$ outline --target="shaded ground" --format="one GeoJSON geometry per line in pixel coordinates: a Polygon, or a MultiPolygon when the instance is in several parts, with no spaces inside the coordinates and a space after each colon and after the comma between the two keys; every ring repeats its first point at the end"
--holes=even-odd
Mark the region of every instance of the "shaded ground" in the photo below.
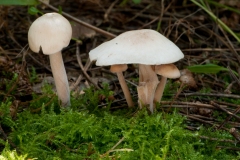
{"type": "MultiPolygon", "coordinates": [[[[131,2],[124,3],[124,1],[107,1],[92,0],[86,1],[74,0],[64,1],[50,3],[56,7],[61,6],[64,12],[104,30],[116,35],[129,30],[146,28],[157,30],[178,45],[186,57],[175,64],[182,70],[192,65],[201,64],[212,63],[226,68],[231,69],[217,74],[193,74],[193,81],[185,83],[181,85],[182,81],[176,80],[172,81],[176,85],[169,85],[168,89],[164,95],[164,99],[161,103],[161,107],[166,108],[179,108],[179,113],[188,117],[187,128],[191,130],[196,130],[202,124],[231,132],[237,143],[239,140],[238,130],[240,125],[238,112],[240,109],[240,83],[239,78],[240,70],[239,66],[240,62],[240,46],[236,39],[228,33],[219,25],[204,11],[188,0],[183,2],[175,0],[165,1],[144,0],[139,4],[135,4],[131,2]],[[233,74],[234,70],[238,75],[233,74]]],[[[52,83],[51,74],[48,58],[46,55],[32,53],[28,48],[27,36],[28,28],[38,15],[33,16],[28,14],[27,7],[12,6],[10,7],[0,6],[0,65],[3,72],[0,73],[0,100],[5,101],[9,96],[14,99],[12,107],[13,113],[13,117],[24,108],[28,108],[28,102],[32,100],[32,91],[41,94],[40,85],[46,76],[49,83],[52,83]],[[16,81],[12,81],[14,73],[20,74],[16,81]],[[12,90],[17,86],[17,91],[12,94],[12,90]],[[32,75],[33,71],[34,66],[36,74],[32,75]]],[[[80,61],[77,60],[76,51],[76,42],[72,40],[70,45],[63,52],[64,61],[72,91],[76,94],[81,93],[82,89],[90,85],[94,84],[101,88],[101,82],[106,82],[110,84],[110,89],[114,91],[114,102],[112,107],[119,108],[126,107],[125,101],[116,77],[110,72],[108,67],[97,67],[92,63],[88,68],[88,54],[90,50],[103,42],[112,38],[112,36],[104,35],[103,33],[86,29],[80,26],[77,22],[70,20],[75,27],[74,37],[78,38],[82,41],[80,47],[80,61]],[[90,77],[90,80],[85,77],[81,68],[81,61],[85,66],[87,73],[90,77]],[[79,28],[85,32],[79,34],[79,28]]],[[[215,15],[232,29],[233,32],[240,33],[240,14],[223,7],[217,7],[211,3],[207,3],[215,15]]],[[[131,91],[132,95],[137,97],[135,86],[138,75],[135,65],[130,65],[124,77],[130,81],[131,91]]],[[[237,1],[218,1],[223,4],[240,10],[240,3],[237,1]]],[[[38,6],[39,10],[45,13],[54,11],[48,7],[38,6]]],[[[239,146],[230,149],[239,151],[239,146]]],[[[160,106],[157,110],[163,110],[160,106]]],[[[207,139],[212,137],[201,137],[207,139]]]]}

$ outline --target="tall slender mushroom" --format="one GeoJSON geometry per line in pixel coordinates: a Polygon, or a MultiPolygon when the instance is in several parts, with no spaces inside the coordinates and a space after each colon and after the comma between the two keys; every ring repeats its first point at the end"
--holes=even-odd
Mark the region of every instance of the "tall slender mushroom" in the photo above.
{"type": "Polygon", "coordinates": [[[29,46],[33,52],[39,53],[41,49],[44,54],[49,55],[51,68],[55,83],[57,91],[58,96],[63,106],[70,106],[70,93],[68,81],[65,68],[63,62],[61,51],[64,47],[67,47],[71,39],[72,33],[72,29],[70,24],[68,20],[61,15],[57,13],[47,13],[40,17],[35,20],[30,27],[28,33],[28,38],[29,46]]]}
{"type": "Polygon", "coordinates": [[[183,53],[181,51],[175,44],[159,33],[153,30],[147,29],[129,31],[121,34],[115,38],[109,41],[102,44],[89,52],[90,60],[96,60],[96,65],[101,66],[113,65],[120,64],[139,64],[139,78],[138,95],[140,106],[146,105],[150,105],[150,111],[153,112],[154,107],[153,102],[155,91],[159,82],[157,76],[155,72],[152,68],[152,65],[156,65],[167,64],[175,62],[184,57],[183,53]]]}

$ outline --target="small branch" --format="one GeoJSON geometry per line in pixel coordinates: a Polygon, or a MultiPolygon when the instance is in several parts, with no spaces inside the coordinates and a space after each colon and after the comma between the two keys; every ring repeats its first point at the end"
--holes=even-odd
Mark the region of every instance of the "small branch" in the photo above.
{"type": "Polygon", "coordinates": [[[104,15],[104,19],[105,21],[109,21],[108,18],[108,16],[112,9],[116,4],[119,0],[115,0],[109,7],[105,13],[104,15]]]}
{"type": "Polygon", "coordinates": [[[51,69],[46,65],[45,65],[37,60],[37,59],[30,54],[27,55],[32,58],[39,66],[42,66],[50,72],[52,73],[51,69]]]}
{"type": "Polygon", "coordinates": [[[232,140],[226,139],[221,139],[215,138],[204,136],[200,136],[201,139],[204,139],[214,141],[223,142],[236,144],[236,142],[232,140]]]}
{"type": "Polygon", "coordinates": [[[169,101],[161,101],[160,104],[170,104],[185,105],[186,107],[191,106],[191,107],[195,106],[193,107],[203,108],[207,108],[214,109],[215,107],[209,104],[197,103],[192,102],[188,102],[174,101],[175,102],[169,101]]]}
{"type": "MultiPolygon", "coordinates": [[[[93,30],[95,30],[95,31],[100,33],[106,36],[111,38],[115,38],[117,36],[111,33],[96,27],[92,25],[82,21],[74,17],[67,13],[63,12],[61,12],[61,14],[70,19],[77,22],[78,23],[93,30]]],[[[59,10],[53,6],[47,3],[42,0],[40,0],[38,1],[42,3],[56,12],[60,11],[59,10]]]]}
{"type": "Polygon", "coordinates": [[[240,151],[240,148],[232,147],[222,146],[218,146],[215,148],[220,149],[225,149],[237,151],[240,151]]]}
{"type": "Polygon", "coordinates": [[[122,137],[112,148],[102,155],[101,154],[101,158],[105,157],[107,155],[111,152],[113,151],[111,150],[113,150],[126,138],[122,137]]]}
{"type": "Polygon", "coordinates": [[[186,96],[211,96],[218,97],[233,98],[240,99],[240,95],[226,94],[216,93],[218,94],[210,93],[201,93],[196,92],[192,93],[182,93],[179,95],[186,96]]]}
{"type": "MultiPolygon", "coordinates": [[[[182,115],[187,117],[187,118],[201,122],[207,124],[211,125],[215,128],[218,129],[216,128],[220,126],[217,124],[215,124],[211,122],[203,120],[199,118],[197,118],[191,115],[182,114],[182,115]]],[[[228,129],[223,127],[221,128],[223,129],[227,131],[228,131],[228,129]]]]}
{"type": "MultiPolygon", "coordinates": [[[[225,119],[226,120],[222,122],[222,125],[221,123],[218,129],[222,129],[220,128],[225,125],[232,117],[232,115],[231,115],[225,119]]],[[[236,109],[235,110],[233,113],[235,115],[240,111],[240,107],[239,107],[236,109]]]]}
{"type": "Polygon", "coordinates": [[[0,134],[2,134],[5,141],[7,140],[12,147],[16,148],[16,150],[18,150],[17,146],[10,140],[8,139],[7,135],[4,131],[0,123],[0,134]]]}
{"type": "MultiPolygon", "coordinates": [[[[70,86],[70,90],[72,91],[75,90],[75,89],[79,84],[81,81],[83,77],[82,74],[80,74],[77,79],[75,83],[70,86]]],[[[89,57],[84,67],[84,71],[86,72],[90,66],[91,64],[90,59],[89,61],[89,57]]]]}
{"type": "Polygon", "coordinates": [[[240,117],[225,109],[218,104],[212,101],[210,101],[210,104],[217,108],[218,108],[230,115],[238,119],[239,121],[240,119],[240,117]]]}
{"type": "Polygon", "coordinates": [[[76,49],[76,54],[78,63],[84,75],[88,81],[92,83],[95,87],[96,88],[100,90],[99,86],[93,82],[87,73],[83,66],[81,58],[79,52],[79,45],[77,42],[76,49]]]}

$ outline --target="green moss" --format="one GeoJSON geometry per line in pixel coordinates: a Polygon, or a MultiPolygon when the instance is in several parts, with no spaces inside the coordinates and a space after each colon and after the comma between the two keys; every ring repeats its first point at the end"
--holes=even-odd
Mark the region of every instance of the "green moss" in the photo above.
{"type": "Polygon", "coordinates": [[[11,152],[10,147],[8,143],[6,143],[6,145],[2,152],[1,151],[0,160],[25,160],[27,157],[27,155],[18,155],[16,151],[17,150],[12,150],[11,152]]]}
{"type": "MultiPolygon", "coordinates": [[[[52,159],[56,158],[65,159],[82,159],[87,158],[100,159],[101,155],[110,150],[117,142],[124,137],[124,140],[114,149],[120,149],[110,153],[103,159],[108,159],[107,157],[112,156],[118,159],[195,159],[213,159],[216,157],[225,157],[225,159],[232,158],[237,155],[227,153],[226,150],[216,150],[216,146],[219,142],[211,143],[213,142],[203,141],[198,137],[198,133],[195,134],[183,129],[183,122],[184,118],[175,113],[162,115],[162,114],[157,113],[152,116],[149,116],[146,111],[141,111],[134,117],[128,118],[122,115],[115,116],[107,112],[103,111],[103,116],[99,117],[93,114],[90,114],[86,112],[78,112],[70,110],[72,111],[63,111],[59,114],[54,113],[53,111],[49,112],[44,111],[44,114],[32,114],[27,111],[19,114],[19,119],[16,121],[17,125],[14,132],[11,133],[11,139],[19,148],[23,154],[27,154],[31,157],[38,157],[38,159],[52,159]]],[[[223,137],[219,132],[219,138],[223,137]]]]}
{"type": "Polygon", "coordinates": [[[56,159],[111,159],[132,160],[146,159],[169,160],[182,159],[198,160],[207,159],[233,159],[237,157],[237,152],[221,149],[217,149],[218,146],[234,147],[234,144],[229,144],[219,141],[202,140],[199,136],[203,135],[220,139],[231,139],[231,135],[226,132],[207,130],[202,127],[201,131],[193,132],[186,130],[184,124],[185,118],[181,116],[175,111],[171,114],[161,113],[155,113],[150,116],[146,110],[136,111],[133,114],[132,110],[124,110],[110,111],[111,101],[105,100],[109,107],[103,108],[98,107],[100,94],[107,97],[113,94],[106,85],[103,90],[96,91],[92,88],[85,90],[85,94],[78,97],[71,97],[72,109],[60,109],[56,97],[49,86],[45,87],[45,95],[40,96],[34,95],[30,105],[30,108],[18,114],[16,120],[12,122],[9,112],[10,101],[1,104],[1,109],[3,114],[2,119],[5,119],[6,126],[11,126],[11,132],[8,138],[18,147],[19,152],[23,155],[27,155],[28,158],[35,157],[39,159],[49,160],[56,159]],[[39,108],[39,112],[32,112],[39,108]]]}
{"type": "Polygon", "coordinates": [[[5,127],[10,128],[14,127],[15,123],[12,119],[11,116],[10,112],[10,108],[12,104],[11,101],[11,99],[7,99],[6,102],[1,102],[0,105],[0,121],[1,125],[3,125],[5,127]]]}

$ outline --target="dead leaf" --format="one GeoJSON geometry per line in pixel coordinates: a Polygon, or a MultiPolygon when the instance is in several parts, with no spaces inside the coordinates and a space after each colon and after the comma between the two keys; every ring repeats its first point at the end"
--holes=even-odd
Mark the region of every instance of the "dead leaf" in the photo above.
{"type": "Polygon", "coordinates": [[[95,36],[96,34],[97,33],[93,30],[80,24],[75,22],[71,22],[72,30],[73,30],[72,34],[72,38],[77,38],[75,39],[81,38],[79,39],[91,38],[95,36]]]}

